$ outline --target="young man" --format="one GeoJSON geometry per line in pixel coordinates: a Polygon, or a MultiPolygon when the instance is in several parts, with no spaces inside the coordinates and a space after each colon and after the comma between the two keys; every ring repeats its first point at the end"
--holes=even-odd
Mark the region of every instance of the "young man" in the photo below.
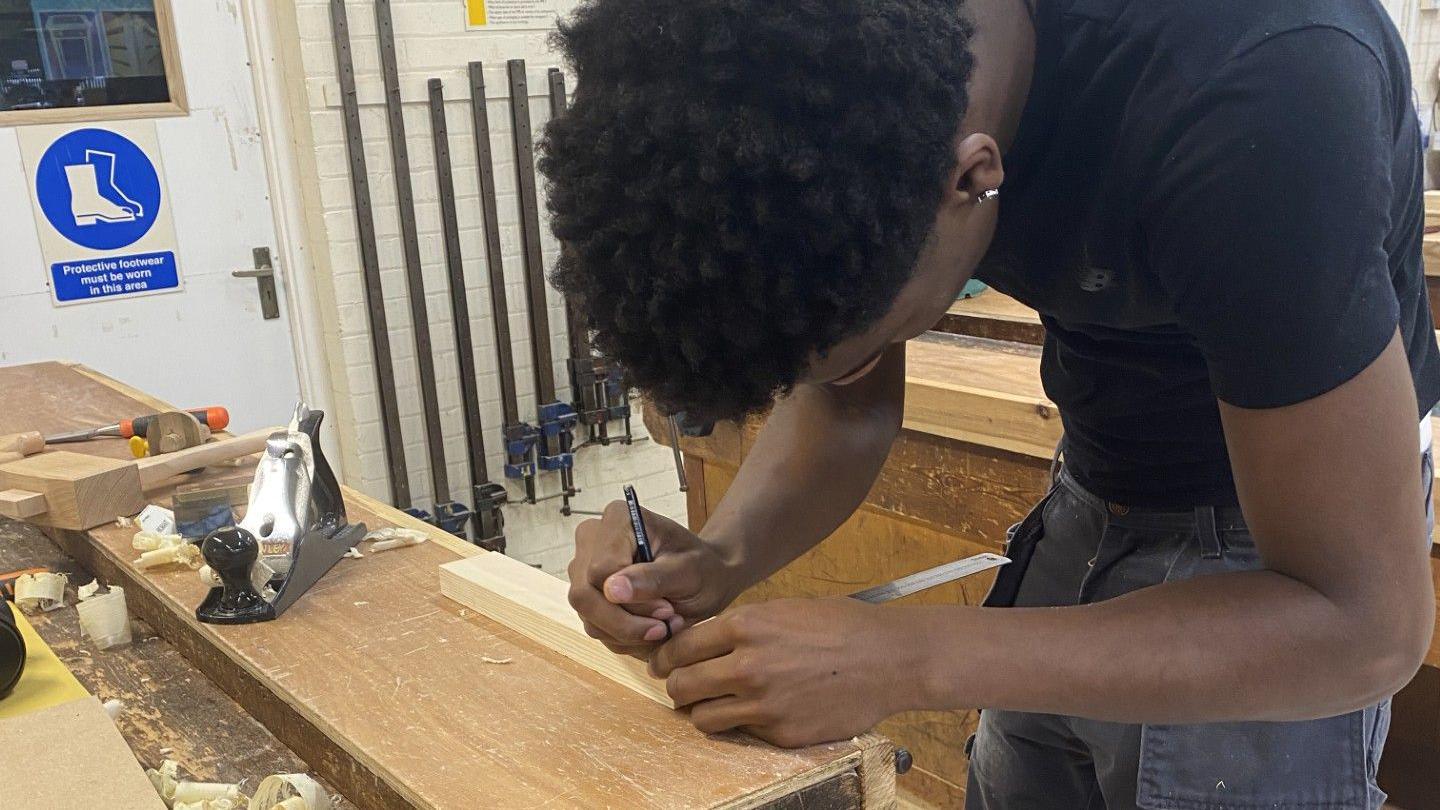
{"type": "Polygon", "coordinates": [[[1440,397],[1440,363],[1423,285],[1420,140],[1405,53],[1395,30],[1372,0],[886,0],[590,0],[558,35],[580,78],[573,112],[549,129],[544,160],[556,232],[568,249],[555,278],[591,315],[599,343],[661,407],[718,419],[776,405],[736,481],[700,536],[650,515],[658,560],[632,566],[629,526],[620,508],[579,529],[570,598],[593,634],[617,650],[646,657],[702,731],[740,728],[786,747],[849,737],[900,710],[984,708],[967,787],[970,808],[1376,808],[1383,799],[1374,779],[1388,724],[1388,698],[1413,675],[1428,645],[1435,608],[1427,561],[1428,444],[1417,448],[1417,426],[1440,397]],[[844,599],[783,601],[720,613],[736,595],[825,538],[864,498],[902,422],[905,342],[933,325],[972,274],[1039,310],[1047,328],[1042,377],[1065,422],[1064,471],[1047,499],[1011,534],[1011,558],[986,606],[869,606],[844,599]]]}

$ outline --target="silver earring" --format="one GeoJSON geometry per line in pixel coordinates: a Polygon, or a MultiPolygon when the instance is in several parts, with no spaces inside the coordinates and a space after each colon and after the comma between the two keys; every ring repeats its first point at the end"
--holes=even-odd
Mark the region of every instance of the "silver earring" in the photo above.
{"type": "Polygon", "coordinates": [[[999,189],[989,189],[977,196],[975,202],[977,206],[997,199],[1000,197],[1000,193],[999,189]]]}

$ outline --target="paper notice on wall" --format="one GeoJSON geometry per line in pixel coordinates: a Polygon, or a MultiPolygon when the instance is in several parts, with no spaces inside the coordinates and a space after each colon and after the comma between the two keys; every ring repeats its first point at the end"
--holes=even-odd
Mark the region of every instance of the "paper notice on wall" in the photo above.
{"type": "Polygon", "coordinates": [[[576,0],[466,0],[468,11],[468,27],[472,29],[499,30],[543,30],[553,28],[557,19],[569,13],[577,4],[576,0]]]}

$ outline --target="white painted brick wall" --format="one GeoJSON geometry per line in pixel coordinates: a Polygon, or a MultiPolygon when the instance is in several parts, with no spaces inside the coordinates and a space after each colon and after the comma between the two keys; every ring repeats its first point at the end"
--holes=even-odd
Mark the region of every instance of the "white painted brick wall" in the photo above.
{"type": "MultiPolygon", "coordinates": [[[[467,502],[467,456],[425,81],[434,76],[444,81],[472,337],[474,341],[490,477],[502,481],[503,459],[498,433],[502,420],[481,203],[469,103],[468,62],[484,61],[510,321],[522,417],[532,419],[536,410],[508,94],[507,59],[527,59],[532,121],[537,138],[550,116],[546,71],[560,62],[547,46],[548,31],[500,32],[466,31],[463,1],[394,0],[393,17],[420,246],[451,495],[467,502]]],[[[340,427],[357,442],[347,472],[350,484],[385,500],[389,495],[376,383],[373,369],[334,56],[328,0],[298,0],[296,8],[319,190],[338,311],[338,334],[330,338],[339,356],[333,368],[348,377],[356,423],[340,427]]],[[[431,487],[404,266],[372,1],[348,2],[351,41],[373,201],[377,243],[411,489],[417,506],[431,506],[431,487]]],[[[620,481],[642,468],[652,478],[650,495],[677,517],[683,516],[668,450],[645,442],[632,448],[585,450],[578,471],[596,507],[618,494],[620,481]],[[605,466],[616,480],[598,474],[597,460],[617,453],[628,460],[605,466]],[[658,473],[668,474],[668,492],[658,473]]],[[[558,502],[508,509],[512,541],[551,560],[570,547],[573,521],[558,521],[558,502]]],[[[554,378],[561,398],[568,396],[563,301],[552,289],[548,292],[554,378]]],[[[548,230],[542,198],[542,242],[547,271],[552,268],[559,249],[548,230]]],[[[559,489],[555,475],[541,476],[542,494],[559,489]]]]}

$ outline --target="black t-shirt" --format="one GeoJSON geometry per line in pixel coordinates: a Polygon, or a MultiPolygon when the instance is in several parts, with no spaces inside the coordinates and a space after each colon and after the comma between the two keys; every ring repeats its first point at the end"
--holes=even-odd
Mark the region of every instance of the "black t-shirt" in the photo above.
{"type": "Polygon", "coordinates": [[[1245,408],[1279,407],[1315,398],[1352,378],[1373,361],[1400,327],[1423,414],[1440,401],[1440,357],[1427,304],[1422,263],[1423,196],[1420,139],[1405,48],[1387,16],[1375,0],[1037,0],[1037,71],[1017,139],[1007,157],[997,236],[977,277],[1038,310],[1047,329],[1041,369],[1046,391],[1059,406],[1066,431],[1066,462],[1079,481],[1101,497],[1130,505],[1164,507],[1237,502],[1216,399],[1245,408]]]}

